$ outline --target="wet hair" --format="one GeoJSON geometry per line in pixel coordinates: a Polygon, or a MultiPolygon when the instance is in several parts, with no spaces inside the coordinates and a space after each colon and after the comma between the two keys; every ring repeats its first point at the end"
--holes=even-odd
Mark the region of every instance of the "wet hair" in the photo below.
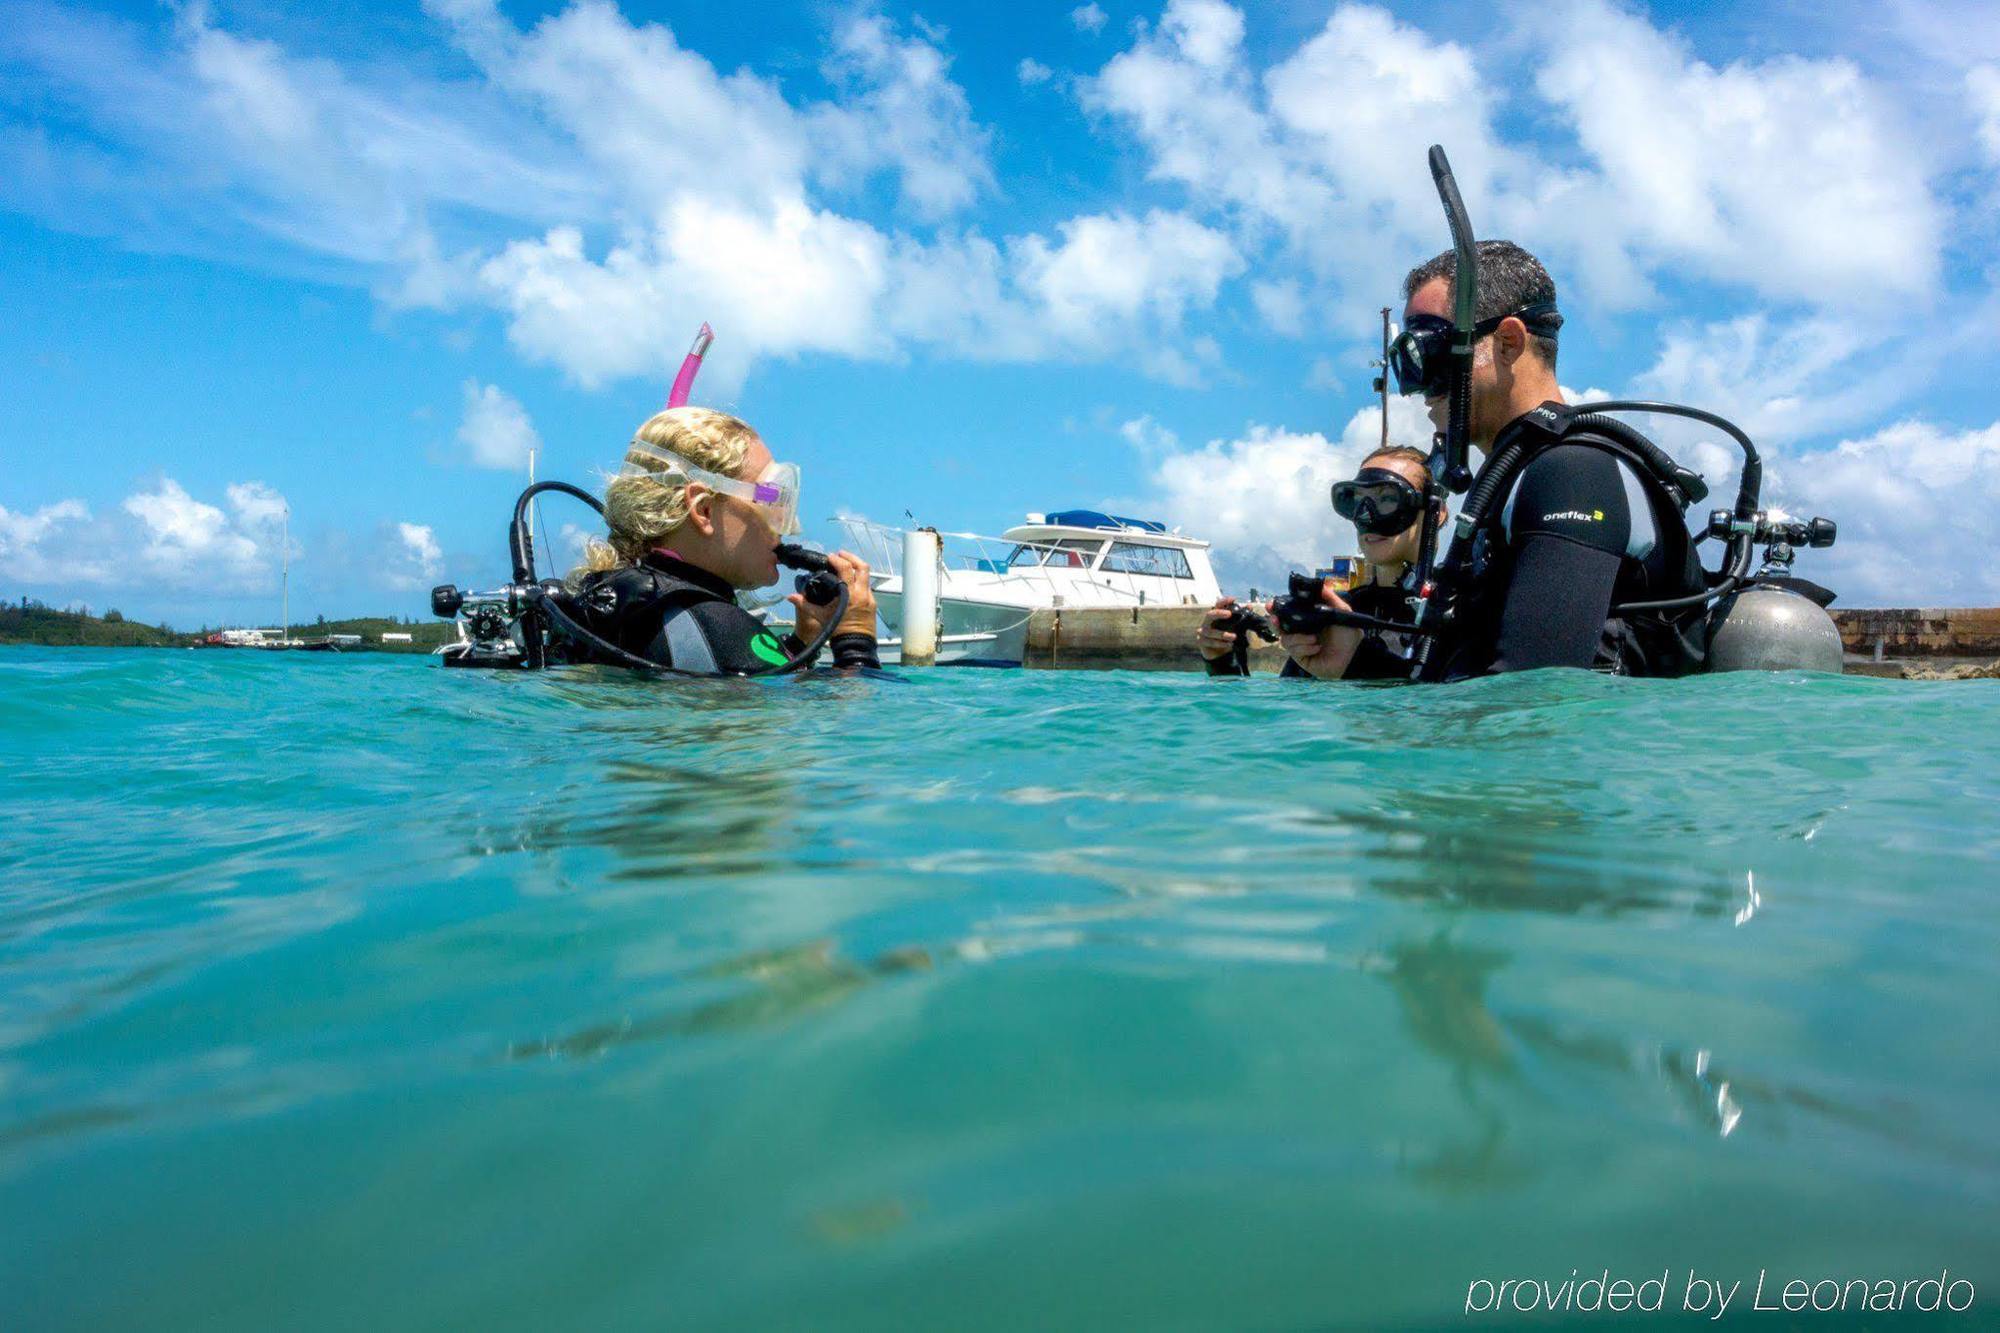
{"type": "MultiPolygon", "coordinates": [[[[1557,302],[1557,290],[1552,278],[1537,258],[1509,240],[1484,240],[1476,243],[1477,295],[1474,318],[1479,321],[1507,315],[1531,305],[1557,302]]],[[[1449,297],[1456,276],[1456,252],[1449,249],[1411,270],[1403,283],[1403,295],[1406,301],[1420,289],[1436,279],[1444,279],[1449,297]]],[[[1556,368],[1557,340],[1530,332],[1529,343],[1551,372],[1556,368]]]]}
{"type": "MultiPolygon", "coordinates": [[[[583,564],[572,577],[634,564],[665,542],[689,517],[685,481],[665,475],[670,465],[636,449],[625,454],[626,466],[644,471],[615,477],[605,491],[606,541],[591,541],[586,547],[583,564]]],[[[702,407],[687,406],[665,410],[650,417],[635,433],[636,439],[712,472],[734,476],[742,466],[757,435],[747,423],[729,414],[702,407]]]]}
{"type": "Polygon", "coordinates": [[[1361,466],[1366,466],[1376,460],[1385,458],[1411,462],[1428,472],[1430,454],[1426,451],[1409,445],[1388,445],[1373,449],[1364,456],[1361,466]]]}

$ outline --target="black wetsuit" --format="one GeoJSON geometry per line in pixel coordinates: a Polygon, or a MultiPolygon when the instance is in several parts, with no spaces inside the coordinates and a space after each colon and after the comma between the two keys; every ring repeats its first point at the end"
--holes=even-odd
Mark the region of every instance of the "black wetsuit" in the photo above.
{"type": "Polygon", "coordinates": [[[1509,425],[1494,443],[1487,466],[1516,438],[1543,446],[1522,470],[1508,498],[1473,537],[1471,581],[1458,598],[1457,626],[1433,652],[1441,655],[1424,678],[1448,679],[1544,667],[1592,668],[1626,675],[1682,675],[1702,667],[1701,612],[1611,614],[1614,604],[1675,598],[1702,591],[1707,585],[1678,503],[1636,458],[1583,429],[1550,432],[1538,411],[1509,425]]]}
{"type": "MultiPolygon", "coordinates": [[[[1340,680],[1409,680],[1412,668],[1406,643],[1392,643],[1378,632],[1368,630],[1340,680]]],[[[1408,590],[1402,584],[1380,585],[1370,582],[1340,594],[1355,612],[1380,619],[1408,623],[1413,619],[1408,590]]],[[[1208,675],[1238,675],[1234,654],[1225,654],[1219,658],[1205,659],[1208,675]]],[[[1282,678],[1309,679],[1311,675],[1288,656],[1279,674],[1282,678]]]]}
{"type": "MultiPolygon", "coordinates": [[[[760,672],[795,657],[804,645],[792,635],[781,641],[764,623],[738,606],[730,583],[685,561],[656,552],[639,564],[586,575],[575,598],[589,629],[631,654],[676,669],[721,675],[760,672]]],[[[874,638],[870,633],[837,633],[829,643],[836,667],[879,667],[874,638]]],[[[580,647],[578,657],[588,661],[588,650],[580,647]]]]}

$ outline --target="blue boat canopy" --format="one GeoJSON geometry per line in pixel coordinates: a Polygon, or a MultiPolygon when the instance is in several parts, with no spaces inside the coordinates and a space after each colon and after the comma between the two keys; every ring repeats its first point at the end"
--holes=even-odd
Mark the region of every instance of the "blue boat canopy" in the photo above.
{"type": "Polygon", "coordinates": [[[1110,515],[1097,511],[1080,509],[1047,513],[1043,518],[1047,525],[1105,529],[1131,528],[1160,533],[1166,533],[1166,524],[1156,521],[1110,515]]]}

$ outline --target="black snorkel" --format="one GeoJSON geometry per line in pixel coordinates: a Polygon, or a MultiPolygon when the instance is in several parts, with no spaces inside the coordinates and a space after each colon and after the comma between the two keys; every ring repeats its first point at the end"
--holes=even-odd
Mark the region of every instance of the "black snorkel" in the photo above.
{"type": "MultiPolygon", "coordinates": [[[[1447,220],[1455,251],[1453,329],[1449,363],[1448,411],[1446,428],[1434,441],[1430,464],[1434,491],[1462,494],[1473,484],[1469,460],[1469,417],[1477,302],[1477,253],[1473,230],[1443,146],[1431,145],[1427,158],[1447,220]]],[[[1423,677],[1435,638],[1449,614],[1448,606],[1434,600],[1439,506],[1427,503],[1422,516],[1412,605],[1416,640],[1414,675],[1423,677]]]]}
{"type": "MultiPolygon", "coordinates": [[[[538,580],[527,515],[533,498],[545,492],[563,493],[581,501],[603,517],[603,503],[584,489],[559,481],[542,481],[526,487],[517,500],[509,530],[509,550],[513,583],[505,592],[505,600],[519,611],[524,658],[518,665],[532,669],[547,666],[547,631],[554,629],[567,638],[588,646],[601,661],[657,675],[706,676],[651,661],[628,652],[594,632],[567,609],[568,591],[560,580],[538,580]]],[[[779,543],[774,550],[780,563],[806,572],[797,585],[802,595],[816,606],[834,604],[821,630],[799,653],[777,664],[728,674],[739,678],[783,674],[806,668],[833,636],[850,603],[850,595],[845,583],[834,574],[825,556],[792,543],[779,543]]],[[[461,599],[455,589],[443,588],[433,591],[433,607],[441,613],[449,606],[454,614],[461,599]]]]}

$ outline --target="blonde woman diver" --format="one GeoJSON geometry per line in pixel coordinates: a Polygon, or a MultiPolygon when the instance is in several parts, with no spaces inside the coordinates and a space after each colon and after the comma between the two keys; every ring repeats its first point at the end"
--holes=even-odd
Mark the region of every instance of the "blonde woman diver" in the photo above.
{"type": "MultiPolygon", "coordinates": [[[[799,470],[794,464],[778,463],[754,429],[733,415],[685,405],[656,413],[638,429],[605,496],[606,540],[591,543],[571,582],[589,629],[626,652],[678,670],[720,675],[762,671],[792,658],[821,632],[827,611],[794,593],[787,598],[796,611],[796,634],[783,641],[736,603],[736,591],[769,586],[780,577],[775,546],[798,529],[799,470]]],[[[875,603],[865,562],[845,550],[827,558],[849,593],[848,605],[828,644],[836,667],[877,666],[875,603]]]]}

